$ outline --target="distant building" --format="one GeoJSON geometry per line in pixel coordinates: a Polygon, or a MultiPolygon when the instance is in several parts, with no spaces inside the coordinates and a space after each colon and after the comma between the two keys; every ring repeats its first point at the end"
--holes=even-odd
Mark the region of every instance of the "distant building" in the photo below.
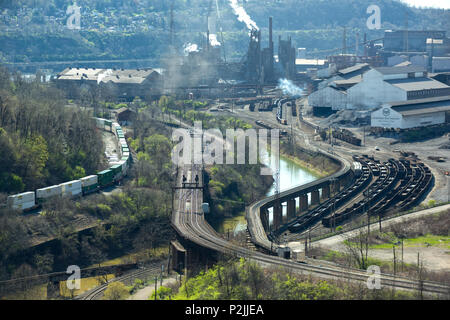
{"type": "MultiPolygon", "coordinates": [[[[405,101],[446,96],[450,96],[450,87],[444,83],[428,77],[426,70],[422,67],[408,65],[410,66],[376,68],[367,70],[360,66],[338,72],[339,76],[333,77],[326,81],[326,86],[321,88],[309,96],[308,101],[313,108],[327,108],[332,110],[355,109],[371,109],[380,107],[382,104],[394,101],[405,101]]],[[[325,114],[328,112],[321,112],[319,111],[315,114],[325,114]]]]}
{"type": "Polygon", "coordinates": [[[398,129],[407,129],[442,124],[446,122],[446,113],[450,111],[450,96],[443,97],[438,97],[423,99],[398,102],[392,102],[383,104],[381,108],[371,113],[371,126],[376,127],[398,129]]]}
{"type": "Polygon", "coordinates": [[[371,69],[370,68],[369,64],[365,63],[360,63],[350,67],[345,68],[339,70],[329,78],[325,80],[319,84],[319,89],[322,89],[334,82],[339,81],[348,80],[352,79],[356,77],[359,77],[364,73],[371,69]]]}
{"type": "Polygon", "coordinates": [[[430,77],[445,84],[450,86],[450,72],[444,72],[442,73],[437,73],[429,74],[430,77]]]}
{"type": "Polygon", "coordinates": [[[431,38],[434,39],[443,39],[447,36],[445,31],[424,31],[402,30],[393,31],[391,30],[386,30],[384,35],[383,46],[383,50],[386,52],[398,52],[396,53],[405,52],[427,52],[427,39],[431,38]]]}
{"type": "Polygon", "coordinates": [[[406,66],[404,67],[384,67],[372,69],[364,74],[362,81],[347,90],[348,97],[347,104],[347,108],[355,108],[364,107],[375,108],[380,106],[381,104],[393,101],[404,101],[450,95],[450,87],[433,79],[427,77],[427,73],[424,68],[415,66],[406,66]]]}
{"type": "Polygon", "coordinates": [[[296,71],[299,72],[303,72],[307,70],[309,68],[317,68],[319,69],[324,67],[327,61],[322,59],[311,59],[299,58],[295,60],[296,71]]]}
{"type": "Polygon", "coordinates": [[[65,90],[69,97],[77,98],[80,95],[83,88],[99,88],[99,94],[113,98],[131,101],[138,96],[144,98],[161,95],[163,86],[163,82],[161,74],[155,70],[150,68],[142,69],[108,69],[86,68],[67,68],[59,73],[56,80],[58,87],[65,90]]]}
{"type": "Polygon", "coordinates": [[[450,57],[433,57],[432,62],[432,71],[433,73],[446,72],[450,72],[450,57]]]}
{"type": "Polygon", "coordinates": [[[128,108],[121,108],[116,111],[116,119],[119,124],[124,126],[131,125],[133,122],[136,116],[136,112],[135,112],[128,108]]]}

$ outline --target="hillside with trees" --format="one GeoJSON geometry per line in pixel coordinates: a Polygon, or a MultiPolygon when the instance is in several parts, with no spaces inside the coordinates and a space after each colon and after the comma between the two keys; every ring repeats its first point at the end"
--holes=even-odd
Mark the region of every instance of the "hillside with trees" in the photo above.
{"type": "MultiPolygon", "coordinates": [[[[170,15],[171,1],[159,0],[154,1],[146,0],[139,1],[125,0],[120,1],[100,0],[94,2],[83,0],[77,2],[81,9],[81,30],[69,30],[66,26],[67,19],[66,10],[73,1],[65,0],[35,1],[27,0],[15,1],[3,0],[0,18],[0,59],[8,62],[85,60],[90,59],[151,59],[153,66],[159,66],[161,56],[167,54],[170,41],[170,15]]],[[[367,30],[366,21],[369,16],[366,11],[369,5],[374,4],[372,0],[332,0],[328,1],[306,0],[283,0],[271,1],[248,0],[240,2],[262,31],[263,46],[267,44],[268,30],[268,16],[274,16],[274,36],[277,40],[278,35],[291,36],[297,47],[305,47],[309,51],[332,49],[342,47],[343,26],[347,27],[347,40],[350,48],[355,41],[355,35],[367,33],[369,39],[381,38],[384,30],[405,28],[407,16],[410,30],[418,30],[429,29],[450,31],[450,10],[412,8],[396,0],[382,0],[375,2],[381,9],[382,30],[367,30]]],[[[173,11],[174,46],[180,54],[187,43],[197,43],[200,47],[205,39],[208,11],[211,17],[218,17],[215,2],[201,0],[174,0],[173,11]]],[[[219,42],[223,40],[227,58],[239,60],[247,49],[248,31],[244,23],[238,21],[227,0],[218,0],[220,19],[216,19],[216,32],[222,27],[224,36],[218,35],[219,42]]]]}
{"type": "Polygon", "coordinates": [[[38,81],[27,82],[18,74],[11,74],[4,68],[0,68],[0,152],[1,156],[0,175],[0,192],[9,193],[17,193],[77,179],[96,172],[103,165],[103,144],[100,133],[95,127],[95,122],[91,120],[88,112],[73,110],[65,107],[66,103],[61,92],[38,81]]]}

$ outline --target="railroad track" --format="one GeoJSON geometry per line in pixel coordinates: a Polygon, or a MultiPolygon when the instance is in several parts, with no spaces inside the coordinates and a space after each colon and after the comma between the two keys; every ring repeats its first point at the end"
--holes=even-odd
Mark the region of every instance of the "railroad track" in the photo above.
{"type": "MultiPolygon", "coordinates": [[[[224,239],[215,232],[212,232],[210,227],[200,210],[202,198],[202,191],[198,189],[190,190],[182,189],[177,191],[176,204],[172,222],[174,227],[180,235],[191,241],[209,249],[239,257],[243,257],[264,264],[276,265],[300,272],[313,274],[324,278],[343,279],[351,281],[362,281],[366,282],[369,276],[362,270],[344,268],[337,266],[326,266],[318,265],[319,261],[314,264],[304,264],[244,248],[229,242],[224,239]]],[[[418,281],[386,274],[381,274],[380,279],[382,286],[394,287],[398,289],[413,290],[423,290],[423,292],[445,295],[450,294],[450,288],[438,283],[427,281],[418,282],[418,281]]],[[[195,166],[190,169],[185,167],[181,173],[186,173],[191,170],[191,177],[200,172],[200,166],[195,166]]]]}
{"type": "MultiPolygon", "coordinates": [[[[233,256],[246,258],[261,264],[270,265],[275,265],[299,272],[312,274],[323,278],[344,279],[351,281],[367,281],[369,276],[364,270],[350,269],[337,266],[323,266],[324,262],[301,263],[242,247],[228,241],[214,231],[206,221],[200,208],[203,200],[202,190],[196,189],[178,189],[175,194],[174,201],[174,211],[172,215],[172,225],[179,235],[192,242],[209,249],[233,256]]],[[[422,290],[423,292],[450,296],[450,288],[439,283],[428,281],[420,281],[381,273],[380,278],[382,286],[408,290],[422,290]]],[[[258,201],[251,205],[247,213],[248,229],[255,244],[258,248],[270,252],[277,246],[269,241],[259,217],[259,208],[274,200],[273,196],[258,201]]],[[[319,184],[331,178],[337,178],[345,176],[350,171],[350,162],[344,158],[335,155],[323,150],[316,148],[316,151],[338,160],[342,165],[339,171],[329,177],[310,183],[306,187],[319,184]]],[[[177,185],[181,186],[183,174],[187,176],[189,171],[191,179],[197,174],[201,177],[203,168],[199,165],[181,167],[177,179],[177,185]]],[[[301,186],[280,193],[280,198],[305,187],[301,186]]],[[[310,141],[305,137],[308,146],[310,141]]],[[[200,185],[204,184],[201,180],[200,185]]]]}
{"type": "Polygon", "coordinates": [[[144,276],[148,276],[159,275],[161,271],[160,264],[153,264],[149,266],[126,274],[115,278],[111,280],[107,283],[103,284],[80,295],[74,298],[77,300],[100,300],[108,286],[110,284],[117,281],[123,282],[134,279],[144,276]]]}

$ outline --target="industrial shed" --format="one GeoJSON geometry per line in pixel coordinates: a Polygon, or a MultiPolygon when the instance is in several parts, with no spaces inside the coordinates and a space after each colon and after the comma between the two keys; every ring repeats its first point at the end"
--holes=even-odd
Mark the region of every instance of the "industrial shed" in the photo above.
{"type": "Polygon", "coordinates": [[[398,129],[407,129],[442,124],[446,122],[446,115],[450,110],[450,96],[443,97],[438,97],[423,99],[398,102],[384,103],[382,107],[371,114],[371,126],[374,127],[398,129]]]}
{"type": "Polygon", "coordinates": [[[394,101],[404,101],[446,96],[450,95],[450,87],[436,80],[429,78],[427,72],[423,67],[415,66],[404,66],[402,67],[385,67],[372,69],[364,74],[362,81],[347,90],[348,97],[347,104],[347,108],[353,108],[364,107],[375,108],[380,106],[384,103],[388,103],[394,101]]]}
{"type": "Polygon", "coordinates": [[[139,69],[115,69],[79,68],[67,68],[58,74],[56,81],[58,87],[66,91],[69,98],[77,98],[82,92],[83,87],[87,89],[97,88],[100,94],[116,98],[121,100],[132,101],[137,95],[143,98],[160,95],[163,87],[163,82],[162,75],[154,69],[149,68],[139,69]]]}

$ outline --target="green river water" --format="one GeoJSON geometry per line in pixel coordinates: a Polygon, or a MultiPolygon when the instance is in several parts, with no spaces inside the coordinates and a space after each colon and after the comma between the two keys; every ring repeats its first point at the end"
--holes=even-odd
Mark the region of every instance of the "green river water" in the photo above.
{"type": "MultiPolygon", "coordinates": [[[[318,176],[299,165],[287,157],[280,156],[280,191],[282,191],[293,187],[311,182],[319,178],[318,176]]],[[[215,227],[218,232],[225,233],[229,232],[235,234],[246,229],[246,224],[245,214],[244,210],[241,214],[230,218],[225,218],[221,221],[217,223],[215,227]]],[[[274,159],[269,163],[268,159],[264,159],[264,163],[266,164],[274,171],[276,165],[274,159]]],[[[267,196],[273,195],[275,191],[275,183],[268,192],[267,196]]],[[[272,214],[269,209],[269,220],[272,221],[272,214]]],[[[286,208],[284,206],[283,211],[285,215],[286,208]]]]}

